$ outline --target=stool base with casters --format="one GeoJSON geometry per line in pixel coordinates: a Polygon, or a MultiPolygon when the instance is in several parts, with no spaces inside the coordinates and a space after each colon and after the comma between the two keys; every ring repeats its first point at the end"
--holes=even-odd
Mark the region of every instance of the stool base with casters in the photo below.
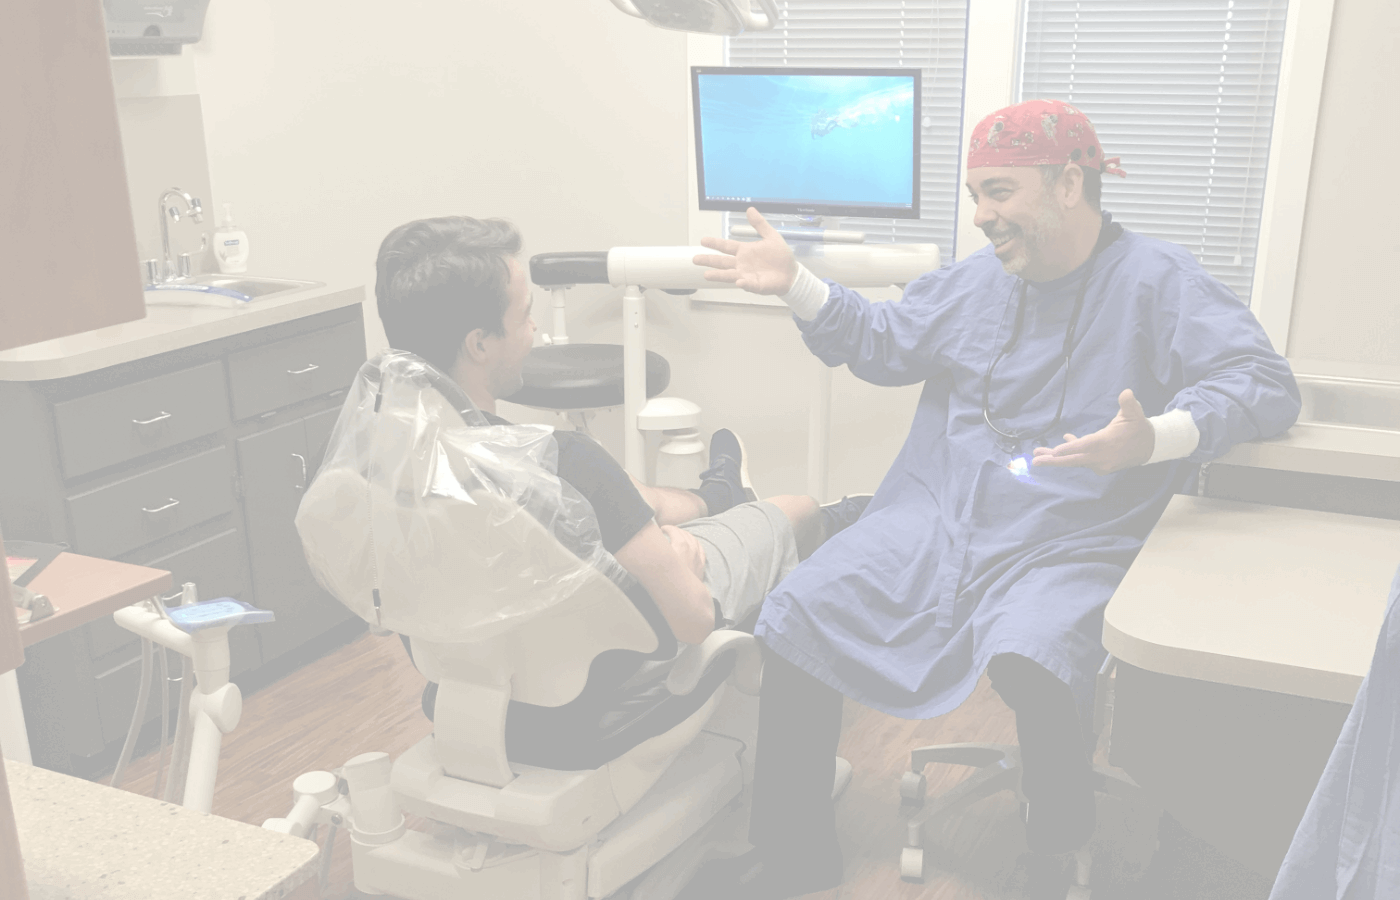
{"type": "MultiPolygon", "coordinates": [[[[925,876],[925,837],[932,823],[936,828],[973,803],[1005,790],[1014,791],[1024,811],[1026,800],[1021,790],[1023,765],[1020,747],[1014,744],[965,743],[919,747],[912,751],[910,769],[902,776],[900,786],[901,806],[920,810],[906,822],[905,846],[901,852],[900,867],[902,881],[923,883],[925,876]],[[975,767],[979,770],[955,787],[937,797],[925,808],[927,782],[924,770],[931,762],[975,767]]],[[[1113,675],[1117,660],[1108,655],[1097,676],[1093,731],[1097,736],[1110,729],[1113,703],[1113,675]]],[[[1096,765],[1093,772],[1095,792],[1134,802],[1144,797],[1141,788],[1128,777],[1105,767],[1096,765]]],[[[1089,900],[1092,859],[1087,848],[1076,852],[1075,878],[1067,900],[1089,900]]]]}

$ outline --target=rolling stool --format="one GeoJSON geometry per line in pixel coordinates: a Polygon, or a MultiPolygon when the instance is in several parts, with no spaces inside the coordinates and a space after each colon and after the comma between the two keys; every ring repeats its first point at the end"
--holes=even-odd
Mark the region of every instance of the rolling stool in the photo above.
{"type": "MultiPolygon", "coordinates": [[[[1014,790],[1024,810],[1025,798],[1021,793],[1022,764],[1019,745],[965,743],[922,747],[911,751],[911,769],[902,776],[900,786],[901,806],[923,808],[906,823],[906,842],[900,858],[901,879],[907,882],[921,883],[925,880],[924,859],[924,839],[930,823],[940,826],[958,812],[975,802],[1005,790],[1014,790]],[[927,783],[924,769],[930,762],[976,767],[978,771],[925,806],[927,783]]],[[[1110,655],[1098,674],[1094,718],[1094,734],[1101,734],[1110,721],[1112,706],[1112,675],[1116,660],[1110,655]]],[[[1141,790],[1130,778],[1096,764],[1094,768],[1095,791],[1128,800],[1141,799],[1141,790]]],[[[1087,848],[1076,852],[1074,883],[1069,890],[1068,900],[1089,900],[1092,859],[1087,848]]]]}
{"type": "MultiPolygon", "coordinates": [[[[579,430],[590,434],[589,418],[596,410],[625,405],[626,345],[593,343],[571,344],[567,335],[565,311],[567,290],[577,284],[608,284],[607,251],[547,253],[530,257],[531,282],[552,291],[552,333],[545,335],[545,343],[530,350],[522,369],[523,387],[507,400],[528,407],[557,412],[567,417],[579,430]]],[[[682,398],[656,396],[669,386],[670,365],[659,353],[645,351],[645,406],[638,412],[635,423],[626,422],[624,427],[663,432],[654,483],[694,485],[703,466],[705,448],[698,431],[700,407],[682,398]]],[[[644,347],[644,333],[634,337],[644,347]]]]}

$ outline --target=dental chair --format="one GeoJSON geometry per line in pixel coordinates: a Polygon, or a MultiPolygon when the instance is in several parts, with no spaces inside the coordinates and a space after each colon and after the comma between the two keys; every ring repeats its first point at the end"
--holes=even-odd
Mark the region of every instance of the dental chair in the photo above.
{"type": "Polygon", "coordinates": [[[730,681],[756,694],[760,660],[751,635],[717,631],[700,646],[680,649],[660,611],[601,546],[590,505],[552,474],[553,430],[542,426],[488,426],[457,387],[415,356],[392,351],[363,366],[335,428],[327,458],[301,503],[296,521],[311,568],[326,588],[379,632],[406,635],[416,667],[437,686],[433,734],[393,761],[383,752],[361,753],[335,773],[311,772],[296,778],[292,813],[263,823],[269,829],[306,837],[321,824],[350,829],[355,885],[360,892],[420,900],[468,897],[555,900],[632,896],[654,900],[676,894],[707,851],[707,838],[737,805],[744,783],[741,741],[705,730],[730,681]],[[550,732],[597,689],[653,682],[666,700],[601,735],[550,732]],[[426,829],[409,829],[405,812],[426,819],[426,829]]]}
{"type": "MultiPolygon", "coordinates": [[[[903,774],[900,784],[901,805],[918,811],[906,821],[906,842],[900,858],[901,879],[907,882],[922,883],[925,879],[925,838],[971,804],[1006,790],[1014,791],[1023,811],[1027,801],[1021,790],[1022,765],[1020,747],[1014,744],[964,743],[921,747],[912,750],[910,770],[903,774]],[[976,772],[926,805],[927,784],[925,769],[931,763],[976,767],[976,772]]],[[[1110,655],[1097,674],[1093,733],[1100,736],[1111,720],[1113,677],[1116,660],[1110,655]]],[[[1095,791],[1130,801],[1142,800],[1142,792],[1135,782],[1123,774],[1096,764],[1094,768],[1095,791]]],[[[1067,900],[1089,900],[1093,857],[1086,848],[1076,853],[1074,883],[1070,887],[1067,900]]]]}

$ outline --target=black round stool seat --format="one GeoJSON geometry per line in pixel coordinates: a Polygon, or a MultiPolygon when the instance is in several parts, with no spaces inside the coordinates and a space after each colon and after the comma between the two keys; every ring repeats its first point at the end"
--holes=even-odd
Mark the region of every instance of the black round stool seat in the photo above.
{"type": "MultiPolygon", "coordinates": [[[[623,346],[614,344],[580,343],[534,347],[525,359],[522,371],[524,385],[520,391],[506,399],[513,403],[531,407],[561,410],[591,409],[623,405],[623,346]]],[[[656,352],[646,351],[646,394],[648,399],[664,391],[669,384],[670,366],[666,359],[656,352]]]]}

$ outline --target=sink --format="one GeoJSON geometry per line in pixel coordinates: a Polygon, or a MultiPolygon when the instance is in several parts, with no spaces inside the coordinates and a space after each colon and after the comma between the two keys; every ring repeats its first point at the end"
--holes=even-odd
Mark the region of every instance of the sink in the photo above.
{"type": "Polygon", "coordinates": [[[1380,428],[1387,431],[1400,431],[1400,382],[1382,381],[1378,379],[1329,377],[1325,375],[1298,375],[1298,391],[1302,396],[1302,411],[1298,415],[1298,421],[1333,426],[1348,426],[1360,428],[1380,428]]]}
{"type": "Polygon", "coordinates": [[[238,275],[208,274],[191,279],[191,284],[215,287],[243,294],[251,300],[262,298],[286,292],[302,290],[324,286],[321,282],[238,275]]]}
{"type": "Polygon", "coordinates": [[[322,282],[240,275],[207,274],[186,280],[146,286],[146,303],[154,305],[187,306],[234,309],[244,307],[250,303],[285,294],[325,286],[322,282]]]}

